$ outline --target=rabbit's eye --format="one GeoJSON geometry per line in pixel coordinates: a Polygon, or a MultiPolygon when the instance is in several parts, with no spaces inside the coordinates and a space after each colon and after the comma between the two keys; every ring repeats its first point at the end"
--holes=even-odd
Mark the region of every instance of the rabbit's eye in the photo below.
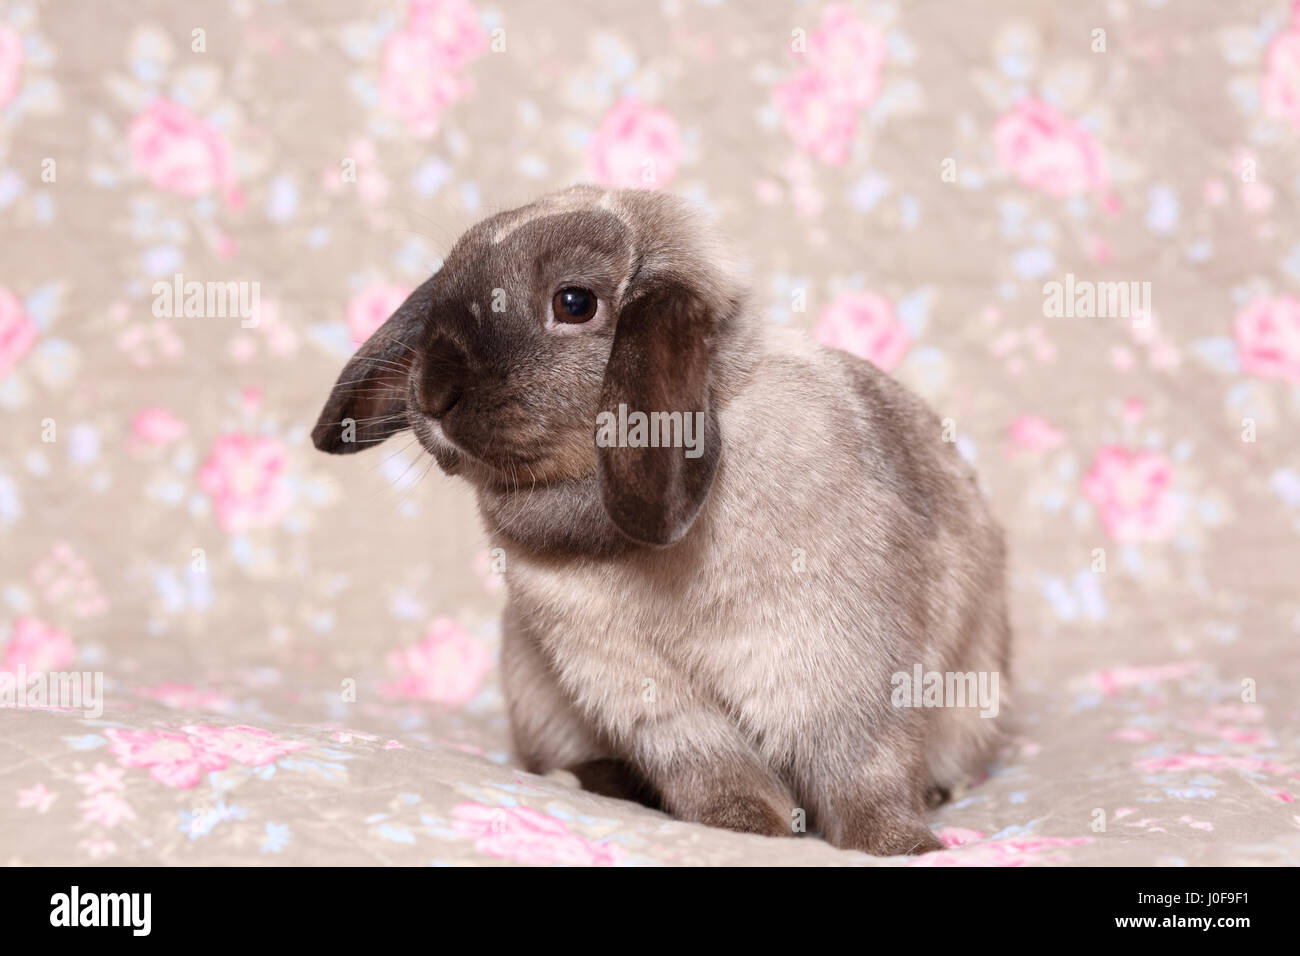
{"type": "Polygon", "coordinates": [[[578,287],[565,287],[555,294],[553,301],[553,311],[556,322],[575,324],[587,322],[596,314],[598,303],[597,295],[589,290],[578,287]]]}

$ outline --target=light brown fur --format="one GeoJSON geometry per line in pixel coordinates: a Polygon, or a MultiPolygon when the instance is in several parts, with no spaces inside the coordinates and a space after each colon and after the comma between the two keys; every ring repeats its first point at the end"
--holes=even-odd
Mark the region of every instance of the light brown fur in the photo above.
{"type": "MultiPolygon", "coordinates": [[[[474,273],[494,252],[528,235],[578,248],[608,246],[593,280],[609,291],[610,329],[595,330],[570,369],[557,359],[529,379],[531,388],[569,389],[567,410],[532,409],[551,425],[548,442],[522,425],[503,425],[491,435],[503,442],[526,432],[546,478],[532,483],[503,480],[501,466],[473,450],[479,434],[464,424],[462,442],[429,431],[417,384],[402,401],[409,424],[446,470],[470,479],[495,542],[505,550],[509,603],[503,623],[502,671],[518,756],[529,771],[577,767],[609,787],[611,762],[627,765],[631,792],[647,791],[679,818],[770,836],[791,835],[801,811],[835,845],[880,854],[920,852],[940,847],[924,819],[927,795],[958,786],[990,755],[1000,724],[970,708],[904,709],[891,703],[891,675],[914,670],[998,672],[1005,693],[1009,650],[1002,536],[966,466],[925,404],[870,364],[820,347],[795,334],[762,329],[717,241],[688,205],[664,194],[579,187],[477,226],[448,257],[446,284],[431,291],[435,315],[449,294],[484,296],[501,277],[474,273]],[[667,460],[593,448],[590,435],[597,406],[645,383],[606,380],[603,395],[587,394],[620,346],[617,319],[638,303],[695,310],[677,316],[700,334],[655,343],[657,356],[707,359],[707,392],[690,392],[679,370],[646,368],[618,375],[665,375],[659,393],[703,403],[716,418],[717,466],[673,513],[640,522],[642,503],[661,486],[633,487],[641,461],[658,466],[667,460]],[[566,223],[581,221],[600,234],[565,236],[566,223]]],[[[428,377],[419,357],[427,320],[413,339],[409,321],[387,331],[410,343],[412,383],[428,377]]],[[[500,391],[485,407],[507,417],[529,400],[500,391]]],[[[474,360],[474,331],[438,328],[474,360]]],[[[327,407],[322,424],[353,408],[327,407]]],[[[318,445],[340,449],[317,425],[318,445]]],[[[532,320],[521,305],[520,329],[532,320]]]]}

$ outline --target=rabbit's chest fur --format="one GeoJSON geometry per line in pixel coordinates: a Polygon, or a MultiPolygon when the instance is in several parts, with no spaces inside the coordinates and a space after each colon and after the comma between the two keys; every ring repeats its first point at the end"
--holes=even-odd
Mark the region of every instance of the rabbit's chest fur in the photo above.
{"type": "Polygon", "coordinates": [[[789,760],[816,735],[830,732],[879,733],[887,721],[891,675],[920,663],[929,668],[956,660],[965,579],[979,549],[969,526],[979,498],[954,455],[929,459],[926,446],[939,443],[938,423],[908,403],[904,422],[890,409],[892,433],[879,431],[854,396],[854,384],[839,363],[814,357],[777,358],[763,366],[755,386],[730,401],[721,419],[726,449],[708,504],[688,536],[672,548],[607,559],[535,560],[521,553],[508,562],[509,589],[569,697],[602,733],[618,739],[638,726],[703,709],[727,716],[772,761],[789,760]]]}

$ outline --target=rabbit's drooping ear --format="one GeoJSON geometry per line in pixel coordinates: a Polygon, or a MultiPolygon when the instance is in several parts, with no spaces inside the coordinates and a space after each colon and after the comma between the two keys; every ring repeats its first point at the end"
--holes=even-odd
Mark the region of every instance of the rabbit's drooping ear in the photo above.
{"type": "Polygon", "coordinates": [[[410,426],[405,413],[409,371],[416,346],[415,336],[428,317],[431,306],[433,281],[432,277],[412,293],[388,320],[376,330],[347,363],[330,393],[312,433],[313,443],[317,449],[334,454],[349,454],[366,449],[410,426]]]}
{"type": "Polygon", "coordinates": [[[710,344],[717,319],[707,304],[688,284],[674,278],[658,278],[648,287],[636,293],[620,311],[602,388],[600,411],[608,422],[630,420],[638,412],[651,420],[650,429],[663,436],[653,423],[666,413],[674,426],[680,420],[692,447],[632,440],[613,442],[597,440],[597,479],[605,511],[622,533],[638,542],[660,546],[674,543],[686,533],[707,497],[721,452],[721,437],[710,389],[710,344]]]}

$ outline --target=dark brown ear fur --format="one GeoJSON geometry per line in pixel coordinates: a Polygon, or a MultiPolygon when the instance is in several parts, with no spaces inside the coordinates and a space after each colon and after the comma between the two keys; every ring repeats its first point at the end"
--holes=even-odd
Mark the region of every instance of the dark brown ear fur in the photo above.
{"type": "Polygon", "coordinates": [[[419,330],[427,320],[431,306],[433,277],[413,292],[388,320],[374,332],[347,363],[330,393],[312,433],[313,443],[318,450],[334,454],[349,454],[369,448],[410,425],[405,414],[409,372],[419,330]]]}
{"type": "Polygon", "coordinates": [[[660,546],[674,543],[686,533],[707,497],[721,453],[721,436],[710,390],[710,348],[717,320],[702,298],[686,283],[672,276],[653,279],[620,310],[598,410],[618,416],[620,403],[629,411],[656,412],[704,413],[703,454],[692,459],[679,447],[597,447],[597,476],[602,502],[609,517],[622,533],[638,542],[660,546]]]}

